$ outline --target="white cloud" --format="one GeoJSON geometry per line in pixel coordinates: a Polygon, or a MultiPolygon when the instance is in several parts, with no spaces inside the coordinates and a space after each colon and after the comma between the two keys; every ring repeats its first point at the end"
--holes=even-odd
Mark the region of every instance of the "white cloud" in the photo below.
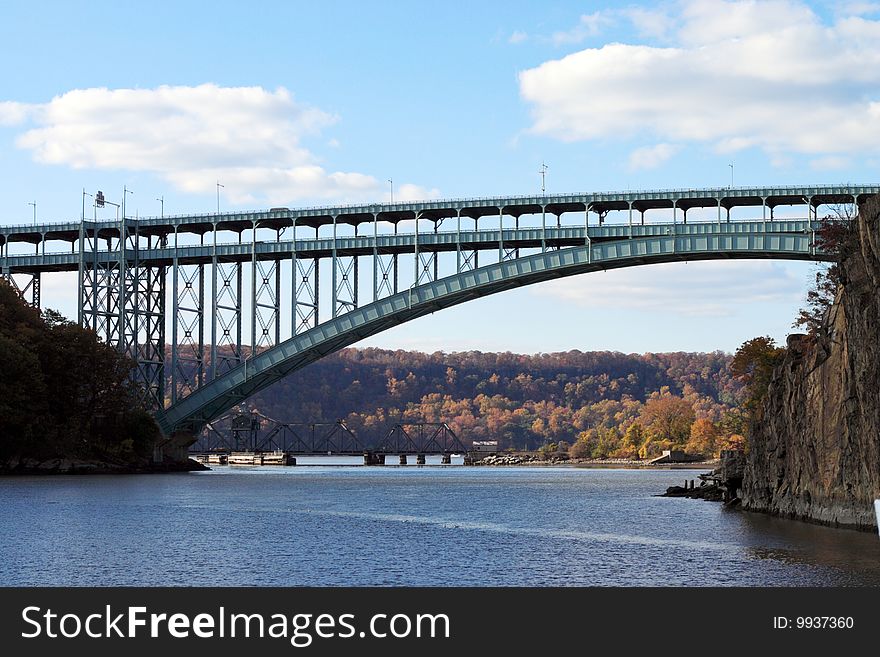
{"type": "Polygon", "coordinates": [[[646,138],[660,142],[700,142],[724,153],[757,146],[778,162],[787,154],[798,153],[818,156],[877,151],[880,142],[880,22],[849,15],[826,25],[804,3],[782,0],[763,2],[726,2],[719,0],[688,0],[677,5],[675,47],[613,43],[597,48],[588,48],[519,73],[520,95],[532,107],[532,132],[567,141],[607,138],[646,138]]]}
{"type": "Polygon", "coordinates": [[[576,26],[566,31],[561,31],[554,33],[551,37],[552,43],[556,46],[581,43],[588,38],[596,36],[601,33],[602,28],[612,22],[610,15],[606,12],[597,11],[592,14],[586,15],[581,15],[576,26]]]}
{"type": "Polygon", "coordinates": [[[818,171],[845,169],[850,163],[849,158],[842,156],[833,156],[833,155],[814,159],[810,161],[811,168],[818,171]]]}
{"type": "Polygon", "coordinates": [[[839,15],[858,16],[880,13],[880,3],[874,2],[868,2],[852,1],[854,2],[833,3],[833,6],[839,15]]]}
{"type": "Polygon", "coordinates": [[[403,184],[399,186],[395,186],[394,193],[394,201],[416,201],[440,198],[440,191],[435,188],[426,188],[418,185],[410,184],[403,184]]]}
{"type": "Polygon", "coordinates": [[[0,125],[17,125],[23,123],[27,117],[28,109],[28,105],[11,101],[2,101],[0,104],[0,125]]]}
{"type": "Polygon", "coordinates": [[[528,40],[528,34],[524,31],[516,30],[510,35],[508,39],[508,43],[515,45],[522,43],[528,40]]]}
{"type": "Polygon", "coordinates": [[[541,286],[541,294],[548,294],[583,307],[626,310],[659,311],[691,317],[731,317],[739,306],[758,303],[797,303],[803,298],[804,282],[793,275],[780,263],[746,261],[722,261],[718,262],[698,262],[649,265],[650,273],[643,267],[612,270],[550,281],[541,286]]]}
{"type": "Polygon", "coordinates": [[[633,170],[654,169],[672,157],[679,149],[677,145],[665,143],[661,143],[653,146],[639,148],[633,151],[629,157],[629,168],[633,170]]]}
{"type": "MultiPolygon", "coordinates": [[[[211,192],[218,179],[224,184],[224,195],[234,203],[261,203],[282,204],[303,199],[363,200],[380,198],[384,187],[375,177],[357,172],[327,171],[302,141],[316,135],[339,120],[335,115],[299,102],[284,87],[271,91],[258,87],[220,87],[209,83],[196,86],[161,86],[154,89],[116,89],[96,88],[71,90],[44,104],[0,103],[0,122],[29,125],[17,140],[18,147],[31,151],[35,160],[41,163],[91,169],[145,171],[160,175],[182,191],[205,194],[211,192]]],[[[337,141],[329,140],[330,148],[339,146],[337,141]]]]}
{"type": "Polygon", "coordinates": [[[630,21],[641,36],[658,39],[665,39],[671,32],[675,25],[675,19],[668,13],[666,9],[648,9],[637,7],[624,8],[621,13],[630,21]]]}

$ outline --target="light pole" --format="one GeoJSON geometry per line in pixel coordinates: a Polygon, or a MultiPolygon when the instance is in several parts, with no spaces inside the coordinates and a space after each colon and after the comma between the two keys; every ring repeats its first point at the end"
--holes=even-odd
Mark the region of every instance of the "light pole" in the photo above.
{"type": "Polygon", "coordinates": [[[28,205],[33,207],[33,221],[34,227],[36,224],[36,201],[32,202],[29,202],[28,205]]]}
{"type": "Polygon", "coordinates": [[[731,190],[734,185],[734,164],[730,162],[729,166],[731,171],[731,182],[730,186],[731,190]]]}
{"type": "Polygon", "coordinates": [[[124,186],[122,204],[122,209],[123,221],[125,218],[125,207],[126,199],[128,194],[132,194],[132,196],[134,192],[132,190],[128,190],[126,186],[124,186]]]}
{"type": "Polygon", "coordinates": [[[161,205],[161,218],[164,218],[164,194],[162,197],[156,198],[160,203],[161,205]]]}
{"type": "Polygon", "coordinates": [[[96,217],[97,203],[95,199],[95,196],[83,190],[83,223],[84,221],[85,199],[86,195],[93,200],[93,222],[96,222],[96,217]]]}
{"type": "Polygon", "coordinates": [[[216,184],[217,198],[217,214],[221,213],[220,212],[220,187],[225,188],[225,185],[222,185],[218,180],[216,184]]]}
{"type": "Polygon", "coordinates": [[[545,177],[546,173],[549,168],[542,160],[542,164],[539,172],[541,175],[542,184],[541,188],[542,192],[542,196],[545,192],[545,177]]]}
{"type": "Polygon", "coordinates": [[[389,177],[388,181],[390,184],[390,203],[392,204],[394,203],[393,190],[393,179],[389,177]]]}

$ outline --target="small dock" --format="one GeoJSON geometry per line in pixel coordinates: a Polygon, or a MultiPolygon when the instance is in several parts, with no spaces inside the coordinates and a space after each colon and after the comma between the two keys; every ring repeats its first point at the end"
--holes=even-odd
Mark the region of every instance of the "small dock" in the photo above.
{"type": "Polygon", "coordinates": [[[205,453],[190,454],[191,458],[201,463],[209,465],[219,465],[274,466],[296,466],[296,457],[290,451],[233,451],[229,452],[205,453]]]}

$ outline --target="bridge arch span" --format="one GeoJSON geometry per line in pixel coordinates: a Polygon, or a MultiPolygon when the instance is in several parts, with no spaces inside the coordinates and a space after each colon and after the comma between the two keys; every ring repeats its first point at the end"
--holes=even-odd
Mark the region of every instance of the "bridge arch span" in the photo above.
{"type": "Polygon", "coordinates": [[[830,260],[829,255],[816,250],[811,232],[800,233],[698,234],[623,239],[555,250],[495,263],[435,280],[357,308],[269,348],[157,414],[157,420],[165,435],[195,433],[205,424],[241,401],[324,356],[397,325],[461,303],[507,290],[553,279],[591,272],[650,264],[687,261],[742,259],[830,260]]]}

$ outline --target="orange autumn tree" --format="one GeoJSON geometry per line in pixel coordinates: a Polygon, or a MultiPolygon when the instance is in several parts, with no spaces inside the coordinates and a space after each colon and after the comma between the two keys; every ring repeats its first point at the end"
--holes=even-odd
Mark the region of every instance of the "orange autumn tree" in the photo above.
{"type": "Polygon", "coordinates": [[[691,426],[696,418],[692,405],[687,401],[669,392],[668,388],[664,387],[659,393],[655,393],[645,404],[641,412],[640,419],[650,440],[658,450],[674,446],[683,446],[690,436],[691,426]]]}

